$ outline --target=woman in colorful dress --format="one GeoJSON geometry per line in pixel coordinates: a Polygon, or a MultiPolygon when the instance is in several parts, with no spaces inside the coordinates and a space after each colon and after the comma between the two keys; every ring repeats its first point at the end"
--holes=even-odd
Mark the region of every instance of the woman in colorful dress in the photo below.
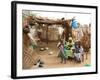
{"type": "Polygon", "coordinates": [[[68,57],[73,58],[73,51],[72,51],[74,43],[71,36],[70,38],[69,36],[69,39],[67,43],[66,41],[65,48],[65,53],[67,56],[67,58],[70,58],[68,57]]]}

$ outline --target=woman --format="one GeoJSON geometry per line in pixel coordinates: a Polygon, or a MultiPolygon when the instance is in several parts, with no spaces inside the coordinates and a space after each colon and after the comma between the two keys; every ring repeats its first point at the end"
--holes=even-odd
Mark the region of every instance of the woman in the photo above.
{"type": "Polygon", "coordinates": [[[73,51],[72,50],[74,43],[71,36],[70,38],[69,36],[69,39],[67,43],[66,41],[65,48],[66,49],[65,52],[67,56],[68,57],[73,58],[73,51]]]}

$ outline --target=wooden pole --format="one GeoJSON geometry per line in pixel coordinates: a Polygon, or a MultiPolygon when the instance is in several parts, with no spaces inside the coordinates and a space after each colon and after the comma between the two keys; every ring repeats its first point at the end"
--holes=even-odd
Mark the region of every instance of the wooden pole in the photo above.
{"type": "Polygon", "coordinates": [[[46,25],[46,42],[48,45],[48,25],[46,25]]]}

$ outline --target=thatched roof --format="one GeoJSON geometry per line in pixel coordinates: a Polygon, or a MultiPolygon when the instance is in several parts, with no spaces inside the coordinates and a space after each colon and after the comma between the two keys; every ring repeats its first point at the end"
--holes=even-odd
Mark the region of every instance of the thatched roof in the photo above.
{"type": "MultiPolygon", "coordinates": [[[[63,24],[63,21],[60,19],[55,19],[57,20],[51,19],[46,18],[48,17],[33,17],[29,18],[32,19],[30,21],[36,22],[42,24],[50,24],[48,25],[57,24],[63,24]]],[[[69,19],[64,21],[68,22],[66,21],[71,21],[71,19],[69,19]]]]}

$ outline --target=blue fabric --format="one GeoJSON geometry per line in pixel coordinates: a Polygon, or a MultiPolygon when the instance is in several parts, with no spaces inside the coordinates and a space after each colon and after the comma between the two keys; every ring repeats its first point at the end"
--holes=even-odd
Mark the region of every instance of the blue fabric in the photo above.
{"type": "Polygon", "coordinates": [[[71,24],[72,28],[76,29],[77,27],[78,29],[78,24],[76,20],[74,19],[73,19],[71,24]]]}

